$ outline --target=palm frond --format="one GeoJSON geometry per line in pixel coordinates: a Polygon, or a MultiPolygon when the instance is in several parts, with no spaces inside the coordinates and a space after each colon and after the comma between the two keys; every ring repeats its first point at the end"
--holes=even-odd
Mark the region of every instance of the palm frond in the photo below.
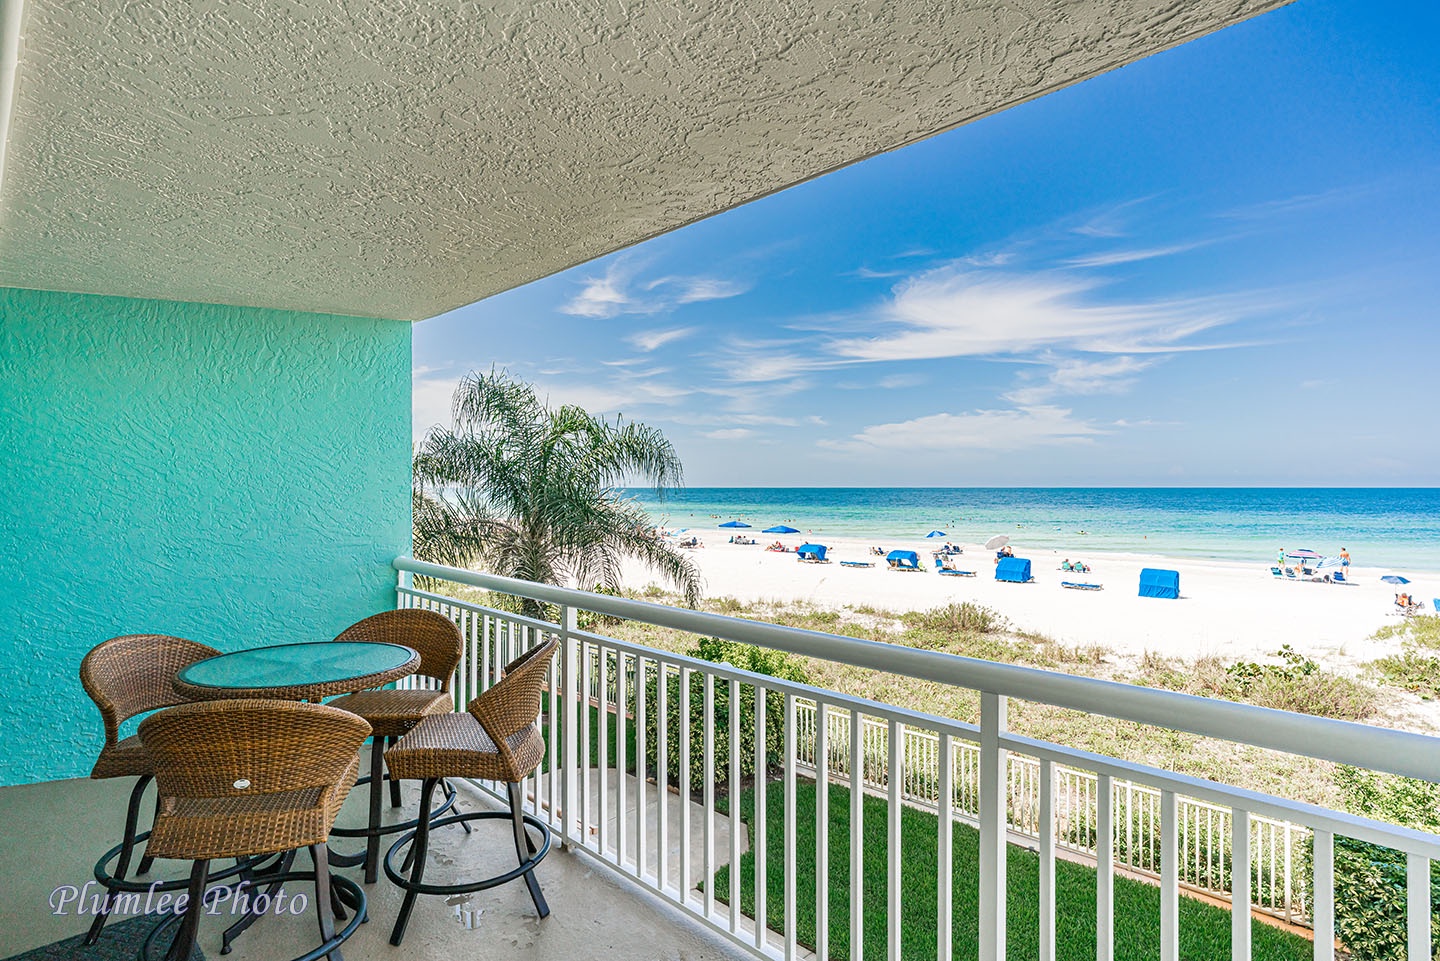
{"type": "Polygon", "coordinates": [[[693,604],[702,586],[696,567],[684,554],[650,536],[650,522],[639,507],[615,494],[615,488],[631,480],[661,489],[678,485],[684,473],[677,452],[661,431],[643,424],[602,418],[570,405],[551,409],[535,395],[534,387],[493,368],[487,373],[472,372],[459,383],[454,398],[455,427],[430,431],[414,457],[417,557],[423,549],[441,563],[482,561],[494,573],[546,583],[618,588],[623,560],[638,560],[677,586],[693,604]]]}

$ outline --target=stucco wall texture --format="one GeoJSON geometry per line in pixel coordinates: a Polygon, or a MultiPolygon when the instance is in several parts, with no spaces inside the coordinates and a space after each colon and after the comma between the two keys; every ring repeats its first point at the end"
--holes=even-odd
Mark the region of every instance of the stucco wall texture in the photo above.
{"type": "Polygon", "coordinates": [[[88,648],[112,635],[136,632],[175,633],[225,650],[288,641],[327,640],[350,622],[394,603],[392,558],[410,549],[410,324],[339,316],[17,290],[0,288],[0,554],[0,745],[0,785],[87,774],[102,741],[101,719],[78,682],[78,666],[88,648]]]}

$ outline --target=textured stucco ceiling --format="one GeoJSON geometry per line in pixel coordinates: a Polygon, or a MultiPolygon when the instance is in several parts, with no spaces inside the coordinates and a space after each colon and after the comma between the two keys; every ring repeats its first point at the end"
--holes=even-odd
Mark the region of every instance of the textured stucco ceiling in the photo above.
{"type": "Polygon", "coordinates": [[[84,4],[60,0],[0,0],[24,19],[0,200],[0,285],[420,319],[509,288],[1089,76],[1279,5],[1285,0],[815,0],[433,3],[332,0],[238,3],[165,1],[84,4]]]}

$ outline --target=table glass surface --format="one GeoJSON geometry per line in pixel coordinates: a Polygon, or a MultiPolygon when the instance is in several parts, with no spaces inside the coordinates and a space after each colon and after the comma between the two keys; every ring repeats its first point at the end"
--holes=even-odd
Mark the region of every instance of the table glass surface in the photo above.
{"type": "Polygon", "coordinates": [[[331,641],[269,646],[221,655],[191,664],[180,671],[177,678],[185,683],[196,686],[218,688],[280,688],[329,683],[380,673],[401,667],[416,656],[410,648],[387,643],[331,641]]]}

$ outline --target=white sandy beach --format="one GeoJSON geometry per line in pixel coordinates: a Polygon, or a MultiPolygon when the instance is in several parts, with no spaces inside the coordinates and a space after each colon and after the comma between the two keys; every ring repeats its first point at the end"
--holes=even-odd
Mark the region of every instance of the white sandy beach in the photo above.
{"type": "MultiPolygon", "coordinates": [[[[1404,572],[1413,582],[1401,588],[1379,581],[1390,569],[1352,567],[1352,584],[1338,585],[1276,579],[1266,564],[1205,560],[1179,560],[1143,555],[1039,551],[1014,544],[1015,555],[1031,559],[1034,583],[1022,585],[994,581],[994,554],[975,544],[964,544],[954,566],[977,572],[974,578],[937,575],[930,552],[939,546],[935,541],[862,541],[830,537],[816,540],[830,547],[831,564],[799,563],[795,554],[765,551],[775,536],[745,531],[760,543],[753,547],[729,544],[729,531],[698,531],[706,546],[687,552],[703,570],[707,597],[732,596],[742,600],[803,600],[825,607],[868,605],[892,611],[921,610],[953,602],[974,601],[1002,613],[1018,629],[1037,632],[1068,644],[1100,644],[1118,653],[1136,655],[1148,650],[1186,658],[1212,654],[1228,660],[1265,657],[1285,643],[1335,669],[1368,661],[1399,649],[1397,641],[1377,642],[1369,639],[1380,626],[1398,621],[1392,602],[1397,591],[1408,591],[1424,601],[1427,614],[1440,591],[1440,574],[1404,572]],[[1171,600],[1138,597],[1138,575],[1143,566],[1179,570],[1181,599],[1171,600]],[[891,572],[883,559],[867,555],[871,545],[917,551],[926,570],[916,573],[891,572]],[[1090,564],[1090,574],[1077,575],[1057,570],[1067,556],[1090,564]],[[1064,579],[1103,584],[1101,592],[1061,589],[1064,579]],[[877,561],[875,568],[845,568],[840,560],[877,561]]],[[[626,583],[640,587],[657,579],[632,569],[626,583]]],[[[792,548],[804,541],[792,534],[781,539],[792,548]]]]}

